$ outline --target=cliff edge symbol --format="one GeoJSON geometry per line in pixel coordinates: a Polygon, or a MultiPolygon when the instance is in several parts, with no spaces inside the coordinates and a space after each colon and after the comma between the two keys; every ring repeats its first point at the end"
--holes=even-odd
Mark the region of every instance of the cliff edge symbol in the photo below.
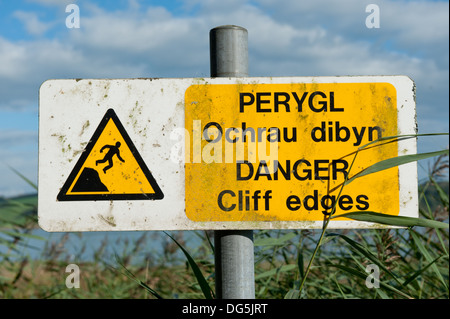
{"type": "Polygon", "coordinates": [[[125,129],[113,109],[109,109],[105,114],[65,182],[57,196],[57,201],[86,201],[109,200],[163,200],[164,195],[155,178],[148,168],[125,129]]]}

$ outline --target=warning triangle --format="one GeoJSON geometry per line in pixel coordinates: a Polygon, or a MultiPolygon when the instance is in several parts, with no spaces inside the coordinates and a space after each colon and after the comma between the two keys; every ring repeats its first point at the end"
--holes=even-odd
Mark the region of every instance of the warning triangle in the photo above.
{"type": "Polygon", "coordinates": [[[164,195],[131,140],[113,109],[109,109],[104,116],[75,166],[57,196],[57,201],[85,201],[108,200],[149,200],[163,199],[164,195]]]}

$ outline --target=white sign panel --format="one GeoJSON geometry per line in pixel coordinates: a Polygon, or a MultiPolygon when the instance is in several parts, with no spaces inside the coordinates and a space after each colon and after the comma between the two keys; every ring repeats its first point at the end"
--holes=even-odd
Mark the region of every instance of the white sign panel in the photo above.
{"type": "MultiPolygon", "coordinates": [[[[376,162],[398,156],[417,153],[415,138],[357,151],[364,145],[383,137],[416,133],[414,91],[414,83],[405,76],[356,77],[204,78],[170,79],[94,79],[48,80],[41,85],[39,101],[39,182],[38,218],[40,226],[47,231],[193,230],[198,229],[281,229],[322,228],[324,218],[336,206],[336,215],[354,211],[374,211],[400,216],[417,217],[417,170],[415,162],[360,178],[342,187],[346,177],[350,178],[376,162]]],[[[342,218],[331,221],[329,228],[355,228],[374,227],[370,223],[358,222],[342,218]]]]}

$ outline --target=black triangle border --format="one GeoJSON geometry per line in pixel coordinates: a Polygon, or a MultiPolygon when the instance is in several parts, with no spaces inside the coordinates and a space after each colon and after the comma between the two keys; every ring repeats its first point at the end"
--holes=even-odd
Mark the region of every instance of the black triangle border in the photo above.
{"type": "Polygon", "coordinates": [[[113,109],[108,109],[80,157],[57,196],[57,201],[85,201],[108,200],[160,200],[164,198],[164,195],[156,181],[143,160],[119,119],[113,109]],[[112,119],[123,138],[144,174],[155,192],[156,193],[116,194],[75,194],[67,195],[67,193],[74,180],[91,152],[94,146],[110,119],[112,119]]]}

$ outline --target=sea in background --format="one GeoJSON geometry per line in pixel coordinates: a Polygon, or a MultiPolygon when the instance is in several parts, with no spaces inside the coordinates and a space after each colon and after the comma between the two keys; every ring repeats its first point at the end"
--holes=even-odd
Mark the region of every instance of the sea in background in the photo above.
{"type": "MultiPolygon", "coordinates": [[[[149,262],[155,264],[162,260],[174,263],[179,263],[183,261],[184,256],[176,244],[167,234],[173,237],[186,248],[194,251],[200,244],[206,233],[197,231],[174,231],[166,233],[162,231],[153,231],[77,232],[47,232],[39,228],[35,228],[27,235],[22,237],[20,244],[10,247],[0,244],[0,262],[2,254],[12,260],[20,260],[24,258],[31,260],[57,260],[75,263],[102,261],[109,264],[115,263],[116,256],[120,258],[131,258],[130,262],[135,263],[149,262]]],[[[0,239],[7,239],[5,233],[0,233],[0,239]]]]}

